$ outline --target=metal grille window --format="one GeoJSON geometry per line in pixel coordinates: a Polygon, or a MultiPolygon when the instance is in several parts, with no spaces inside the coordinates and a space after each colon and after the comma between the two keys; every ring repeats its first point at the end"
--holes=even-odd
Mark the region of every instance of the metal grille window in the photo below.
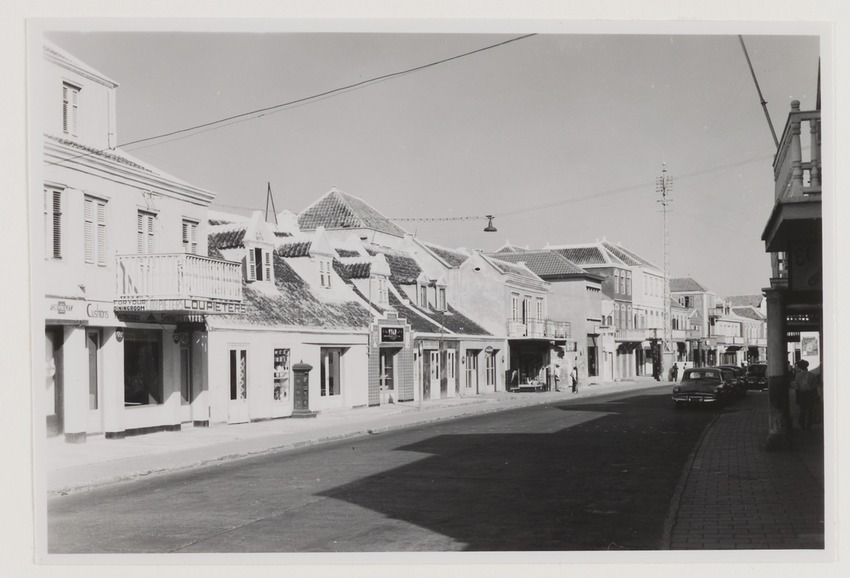
{"type": "Polygon", "coordinates": [[[45,238],[45,258],[61,258],[62,254],[61,230],[62,216],[61,191],[57,189],[45,188],[43,200],[44,200],[43,207],[45,238]]]}
{"type": "Polygon", "coordinates": [[[139,211],[137,215],[137,253],[142,254],[153,254],[155,251],[155,231],[156,215],[145,211],[139,211]]]}
{"type": "Polygon", "coordinates": [[[198,254],[198,223],[190,220],[183,220],[182,225],[182,238],[183,248],[185,253],[194,254],[198,254]]]}
{"type": "Polygon", "coordinates": [[[84,254],[85,262],[102,266],[106,266],[107,244],[106,201],[92,197],[86,196],[84,200],[84,254]]]}
{"type": "Polygon", "coordinates": [[[78,127],[78,113],[80,88],[69,83],[63,83],[62,90],[62,121],[63,133],[72,136],[76,136],[78,127]]]}

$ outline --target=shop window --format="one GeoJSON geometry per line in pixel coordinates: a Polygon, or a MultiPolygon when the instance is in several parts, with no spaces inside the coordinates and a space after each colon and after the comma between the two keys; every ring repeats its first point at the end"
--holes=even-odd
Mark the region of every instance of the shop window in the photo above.
{"type": "Polygon", "coordinates": [[[62,129],[64,134],[72,136],[76,136],[78,131],[78,115],[79,109],[80,87],[69,83],[63,83],[62,90],[62,129]]]}
{"type": "Polygon", "coordinates": [[[43,191],[44,195],[43,209],[45,237],[45,258],[62,258],[62,237],[61,233],[62,225],[62,190],[53,188],[45,188],[43,191]]]}
{"type": "Polygon", "coordinates": [[[156,405],[163,403],[162,366],[162,331],[152,330],[124,329],[124,397],[126,406],[156,405]]]}
{"type": "Polygon", "coordinates": [[[231,401],[243,401],[247,399],[247,350],[241,349],[230,349],[230,397],[231,401]]]}
{"type": "Polygon", "coordinates": [[[273,396],[274,401],[288,401],[290,394],[290,349],[274,349],[274,361],[273,372],[274,377],[273,396]]]}
{"type": "Polygon", "coordinates": [[[85,262],[102,266],[106,266],[107,250],[106,207],[106,201],[92,197],[86,196],[84,200],[84,252],[85,262]]]}
{"type": "Polygon", "coordinates": [[[322,397],[331,396],[337,396],[341,394],[341,366],[342,350],[334,348],[321,348],[321,355],[320,386],[320,394],[322,397]]]}

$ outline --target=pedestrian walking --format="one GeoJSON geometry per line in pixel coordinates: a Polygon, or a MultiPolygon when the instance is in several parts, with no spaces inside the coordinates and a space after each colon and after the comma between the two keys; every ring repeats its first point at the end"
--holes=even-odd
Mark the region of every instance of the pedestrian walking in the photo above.
{"type": "Polygon", "coordinates": [[[810,430],[814,419],[814,414],[817,396],[817,380],[815,376],[808,371],[809,363],[805,360],[800,360],[796,362],[793,386],[796,391],[796,402],[799,407],[799,416],[798,421],[800,429],[806,430],[810,430]]]}
{"type": "Polygon", "coordinates": [[[575,365],[570,373],[572,393],[577,393],[578,389],[578,371],[575,365]]]}
{"type": "Polygon", "coordinates": [[[672,368],[671,373],[672,381],[675,382],[678,380],[678,366],[675,362],[672,368]]]}

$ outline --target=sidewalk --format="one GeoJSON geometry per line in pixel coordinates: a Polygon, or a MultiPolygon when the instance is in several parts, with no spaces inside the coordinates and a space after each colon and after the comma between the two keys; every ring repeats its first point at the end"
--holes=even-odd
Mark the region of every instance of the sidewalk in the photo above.
{"type": "Polygon", "coordinates": [[[768,392],[751,392],[748,396],[717,417],[706,430],[680,483],[669,517],[665,546],[671,549],[824,549],[824,470],[823,431],[820,423],[811,431],[794,430],[794,448],[788,451],[768,452],[763,449],[768,429],[768,392]]]}
{"type": "Polygon", "coordinates": [[[576,395],[569,392],[532,392],[514,393],[502,392],[466,398],[455,398],[425,401],[420,408],[417,403],[394,404],[365,408],[323,411],[314,419],[281,419],[234,425],[223,425],[206,428],[188,428],[178,432],[163,432],[110,441],[101,436],[92,436],[83,444],[66,444],[61,436],[48,439],[46,445],[47,495],[63,494],[164,472],[175,471],[277,450],[288,449],[480,413],[555,402],[565,399],[577,399],[624,391],[633,391],[670,384],[639,376],[634,380],[583,386],[576,395]]]}

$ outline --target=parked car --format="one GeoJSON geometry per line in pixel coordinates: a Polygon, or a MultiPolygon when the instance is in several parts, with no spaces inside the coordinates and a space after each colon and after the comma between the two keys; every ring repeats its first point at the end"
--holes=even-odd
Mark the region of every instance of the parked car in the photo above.
{"type": "Polygon", "coordinates": [[[742,367],[734,365],[719,365],[718,368],[728,373],[727,378],[731,381],[734,392],[737,397],[745,397],[748,389],[745,381],[746,369],[742,367]]]}
{"type": "Polygon", "coordinates": [[[687,404],[710,405],[721,405],[732,399],[735,394],[731,380],[731,372],[727,371],[724,377],[724,370],[714,367],[709,368],[689,368],[684,371],[681,382],[673,388],[672,397],[675,407],[679,408],[687,404]]]}
{"type": "Polygon", "coordinates": [[[747,373],[745,376],[745,382],[749,390],[762,390],[767,388],[766,364],[753,364],[747,367],[747,373]]]}

